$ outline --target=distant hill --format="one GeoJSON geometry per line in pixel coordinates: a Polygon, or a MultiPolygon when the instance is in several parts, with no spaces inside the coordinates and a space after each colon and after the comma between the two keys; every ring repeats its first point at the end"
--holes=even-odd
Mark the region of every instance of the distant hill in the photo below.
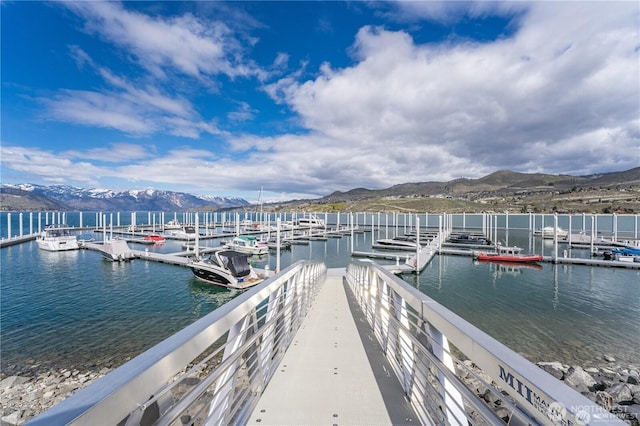
{"type": "Polygon", "coordinates": [[[202,196],[178,192],[149,189],[143,190],[116,191],[105,189],[86,189],[62,185],[44,186],[28,184],[11,185],[3,183],[0,187],[0,203],[1,209],[6,211],[27,210],[65,210],[88,211],[168,211],[198,209],[210,209],[235,208],[250,205],[247,201],[241,198],[229,197],[202,196]]]}
{"type": "Polygon", "coordinates": [[[553,191],[574,190],[591,188],[608,189],[615,187],[640,187],[640,167],[625,171],[583,176],[521,173],[503,170],[477,179],[457,179],[446,182],[427,182],[398,184],[385,189],[375,190],[359,188],[344,192],[337,191],[316,201],[329,203],[353,201],[385,197],[437,196],[463,196],[468,199],[485,198],[491,196],[504,196],[510,194],[520,194],[553,191]]]}

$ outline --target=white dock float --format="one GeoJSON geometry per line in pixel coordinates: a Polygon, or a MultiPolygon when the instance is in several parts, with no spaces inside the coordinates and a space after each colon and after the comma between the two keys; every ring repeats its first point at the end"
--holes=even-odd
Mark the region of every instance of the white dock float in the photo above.
{"type": "MultiPolygon", "coordinates": [[[[350,309],[343,281],[344,269],[331,269],[324,284],[291,345],[285,355],[278,370],[271,379],[250,418],[248,425],[366,425],[388,425],[395,424],[386,406],[376,376],[390,382],[397,380],[393,374],[385,370],[381,364],[371,365],[359,334],[355,320],[350,309]]],[[[392,404],[399,407],[400,403],[392,404]]]]}

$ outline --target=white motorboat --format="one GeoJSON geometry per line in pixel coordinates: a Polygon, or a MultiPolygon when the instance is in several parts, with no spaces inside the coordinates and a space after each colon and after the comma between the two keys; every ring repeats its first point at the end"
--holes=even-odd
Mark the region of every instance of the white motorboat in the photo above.
{"type": "Polygon", "coordinates": [[[231,250],[221,250],[214,253],[204,260],[200,260],[189,264],[190,268],[197,279],[207,283],[218,285],[224,287],[243,290],[256,285],[265,279],[258,275],[248,262],[249,254],[231,250]]]}
{"type": "Polygon", "coordinates": [[[168,231],[168,235],[174,238],[181,239],[195,239],[197,230],[196,232],[195,226],[188,226],[184,225],[177,229],[172,229],[168,231]]]}
{"type": "Polygon", "coordinates": [[[418,248],[418,244],[410,239],[405,237],[397,237],[390,239],[379,239],[372,247],[376,249],[401,250],[409,250],[414,251],[418,248]]]}
{"type": "Polygon", "coordinates": [[[324,227],[326,222],[322,219],[321,219],[314,215],[308,215],[310,216],[299,218],[298,218],[296,223],[299,227],[312,228],[317,228],[324,227]]]}
{"type": "Polygon", "coordinates": [[[63,251],[80,249],[76,236],[70,232],[69,228],[62,224],[54,224],[45,227],[40,236],[38,236],[36,240],[39,248],[48,251],[63,251]]]}
{"type": "Polygon", "coordinates": [[[568,231],[565,230],[559,227],[548,226],[543,228],[539,230],[534,231],[534,235],[540,236],[544,239],[553,239],[556,234],[559,239],[564,238],[568,235],[568,231]]]}
{"type": "Polygon", "coordinates": [[[269,250],[269,246],[264,243],[258,242],[255,236],[244,235],[240,235],[235,237],[230,241],[225,243],[223,247],[240,252],[245,253],[252,255],[260,255],[267,254],[269,250]]]}
{"type": "Polygon", "coordinates": [[[175,220],[171,220],[164,225],[164,229],[167,230],[182,229],[182,226],[179,221],[174,219],[175,220]]]}

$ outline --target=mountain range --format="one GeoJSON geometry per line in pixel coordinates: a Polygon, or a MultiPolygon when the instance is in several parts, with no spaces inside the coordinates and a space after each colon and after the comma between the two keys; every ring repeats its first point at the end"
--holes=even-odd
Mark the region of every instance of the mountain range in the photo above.
{"type": "Polygon", "coordinates": [[[0,205],[2,210],[54,210],[87,211],[182,211],[194,209],[211,209],[236,208],[250,205],[243,198],[206,196],[171,191],[148,189],[140,190],[115,191],[107,189],[85,189],[76,187],[61,185],[44,186],[31,184],[1,184],[0,189],[0,205]]]}
{"type": "MultiPolygon", "coordinates": [[[[558,175],[535,173],[521,173],[504,170],[476,179],[461,178],[445,182],[427,182],[405,183],[382,189],[357,188],[344,192],[337,191],[315,200],[296,200],[264,206],[270,208],[280,207],[284,209],[309,208],[313,210],[322,205],[334,207],[338,204],[344,204],[345,208],[365,208],[357,202],[397,198],[413,199],[453,198],[470,202],[484,202],[491,199],[510,197],[505,202],[513,204],[524,198],[532,199],[545,194],[560,194],[560,198],[578,199],[581,203],[614,198],[611,194],[624,193],[623,198],[634,201],[634,206],[640,198],[640,166],[630,170],[582,176],[558,175]]],[[[193,195],[186,193],[151,189],[141,190],[115,191],[107,189],[86,189],[61,185],[45,186],[29,184],[1,184],[0,189],[0,208],[5,211],[34,210],[117,211],[181,211],[199,209],[228,210],[251,207],[251,203],[241,198],[193,195]]],[[[459,208],[474,208],[467,204],[459,208]]],[[[553,202],[559,198],[554,196],[553,202]]],[[[526,210],[527,201],[523,205],[526,210]]]]}

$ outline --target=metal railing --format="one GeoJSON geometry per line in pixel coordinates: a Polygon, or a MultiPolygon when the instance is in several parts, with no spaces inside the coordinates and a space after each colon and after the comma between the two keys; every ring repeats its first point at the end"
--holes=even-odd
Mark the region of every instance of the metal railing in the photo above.
{"type": "Polygon", "coordinates": [[[359,260],[348,265],[346,280],[403,388],[406,398],[410,401],[422,424],[430,425],[505,424],[549,424],[577,425],[594,423],[601,424],[625,424],[621,420],[455,314],[404,281],[374,263],[359,260]]]}
{"type": "Polygon", "coordinates": [[[31,421],[31,425],[72,424],[166,425],[201,424],[245,424],[298,329],[326,276],[325,264],[301,261],[228,302],[214,311],[98,380],[31,421]]]}

